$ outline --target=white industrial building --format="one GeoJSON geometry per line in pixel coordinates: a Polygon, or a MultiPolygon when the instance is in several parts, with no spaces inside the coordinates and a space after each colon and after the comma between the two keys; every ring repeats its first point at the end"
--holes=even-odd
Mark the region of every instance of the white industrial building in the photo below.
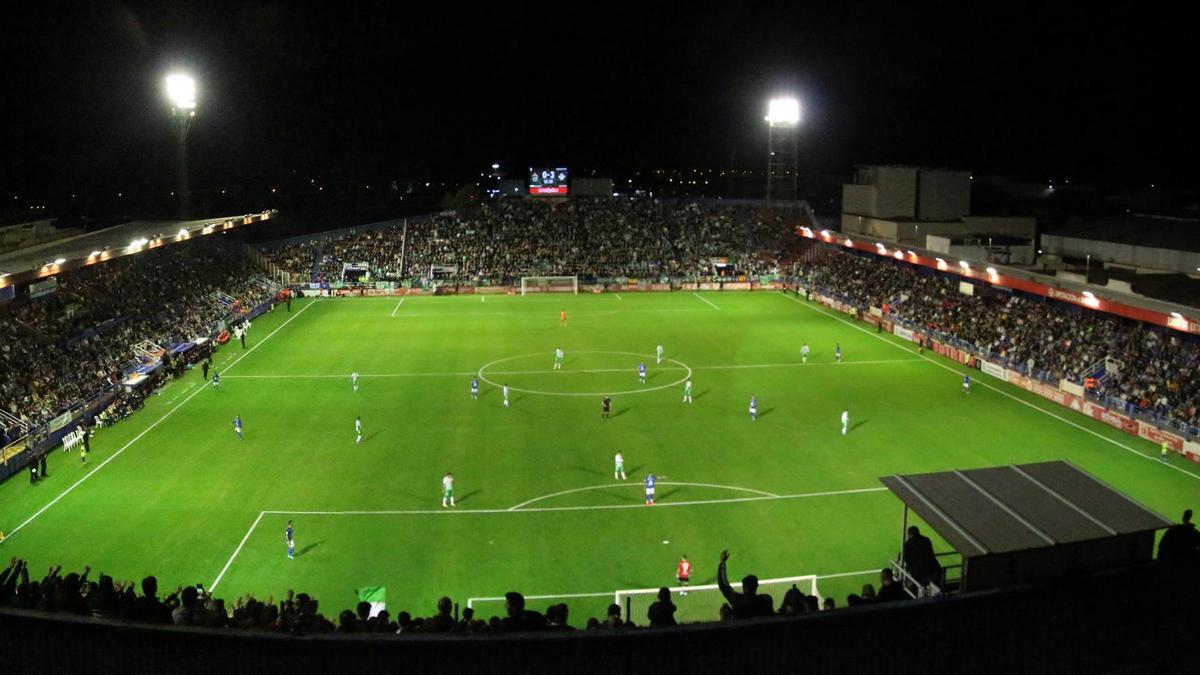
{"type": "Polygon", "coordinates": [[[857,166],[854,183],[843,185],[841,230],[904,245],[912,245],[958,257],[1012,264],[1031,264],[1035,256],[1036,223],[1034,217],[990,216],[970,215],[971,191],[971,176],[969,172],[908,166],[857,166]]]}

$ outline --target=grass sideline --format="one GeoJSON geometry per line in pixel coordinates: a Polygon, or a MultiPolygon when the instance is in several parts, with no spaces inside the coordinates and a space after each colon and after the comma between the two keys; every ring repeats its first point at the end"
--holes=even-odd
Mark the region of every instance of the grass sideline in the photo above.
{"type": "MultiPolygon", "coordinates": [[[[731,549],[731,572],[769,578],[881,568],[897,550],[901,507],[876,481],[882,475],[1066,458],[1172,519],[1200,497],[1196,468],[1180,459],[1164,467],[1150,444],[977,372],[974,393],[960,393],[960,367],[806,302],[776,293],[665,294],[461,297],[359,298],[298,302],[290,315],[279,308],[255,322],[245,351],[231,342],[216,356],[223,387],[215,392],[194,372],[167,386],[135,418],[96,434],[88,467],[80,467],[77,454],[53,453],[49,478],[32,487],[19,475],[0,486],[0,552],[38,565],[91,566],[122,580],[158,574],[161,587],[218,580],[221,597],[282,595],[289,588],[314,594],[328,613],[353,605],[357,586],[385,585],[390,609],[431,614],[437,597],[494,597],[506,592],[610,594],[571,602],[572,624],[600,614],[616,589],[672,585],[675,561],[685,552],[695,565],[694,584],[712,583],[720,549],[731,549]],[[486,365],[483,378],[517,389],[507,410],[494,386],[482,380],[479,401],[468,397],[468,381],[486,365]],[[640,480],[648,470],[663,476],[656,508],[641,507],[640,480]],[[440,508],[440,478],[452,470],[460,506],[453,512],[440,508]],[[282,533],[288,518],[296,521],[297,559],[287,560],[282,533]],[[629,481],[612,481],[612,454],[624,452],[629,481]],[[612,419],[600,420],[599,392],[615,392],[612,419]],[[694,404],[681,403],[684,368],[693,373],[694,404]],[[851,410],[851,433],[843,438],[837,418],[843,408],[851,410]],[[750,394],[759,396],[759,419],[751,422],[746,410],[750,394]],[[365,442],[354,445],[354,416],[364,418],[365,442]],[[247,437],[239,443],[229,421],[240,413],[247,437]],[[565,349],[564,371],[551,370],[553,350],[565,349]],[[636,366],[644,358],[650,371],[647,384],[637,383],[636,366]],[[654,364],[655,345],[664,344],[669,363],[654,364]],[[349,387],[352,369],[363,374],[358,394],[349,387]],[[808,365],[799,363],[802,342],[813,348],[808,365]],[[845,363],[833,362],[833,345],[840,344],[845,363]]],[[[860,576],[823,580],[821,592],[841,598],[872,579],[860,576]]]]}

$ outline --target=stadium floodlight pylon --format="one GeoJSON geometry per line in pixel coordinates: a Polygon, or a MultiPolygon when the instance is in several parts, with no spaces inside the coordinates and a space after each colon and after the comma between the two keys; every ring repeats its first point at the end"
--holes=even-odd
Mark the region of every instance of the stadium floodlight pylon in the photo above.
{"type": "Polygon", "coordinates": [[[767,200],[770,204],[779,203],[794,205],[798,199],[798,153],[797,149],[798,129],[801,118],[800,102],[794,98],[776,98],[769,102],[767,115],[764,119],[768,124],[767,200]]]}
{"type": "Polygon", "coordinates": [[[578,276],[530,276],[521,278],[521,295],[523,296],[529,293],[578,293],[578,276]]]}

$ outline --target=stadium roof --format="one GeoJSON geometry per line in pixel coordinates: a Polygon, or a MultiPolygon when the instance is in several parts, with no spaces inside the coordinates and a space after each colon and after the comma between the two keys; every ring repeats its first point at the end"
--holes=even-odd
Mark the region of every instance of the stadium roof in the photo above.
{"type": "Polygon", "coordinates": [[[1049,462],[946,472],[882,477],[880,481],[966,558],[1034,549],[1131,534],[1169,527],[1172,523],[1068,462],[1049,462]]]}
{"type": "Polygon", "coordinates": [[[187,221],[134,221],[92,232],[42,243],[5,254],[0,256],[0,274],[4,274],[0,286],[18,283],[56,274],[80,266],[203,235],[210,234],[268,219],[273,213],[264,212],[187,221]],[[60,258],[63,262],[55,264],[60,258]]]}
{"type": "Polygon", "coordinates": [[[1124,216],[1099,218],[1094,220],[1076,220],[1065,225],[1048,228],[1045,233],[1058,236],[1101,241],[1172,250],[1200,252],[1200,220],[1185,218],[1132,214],[1124,216]]]}

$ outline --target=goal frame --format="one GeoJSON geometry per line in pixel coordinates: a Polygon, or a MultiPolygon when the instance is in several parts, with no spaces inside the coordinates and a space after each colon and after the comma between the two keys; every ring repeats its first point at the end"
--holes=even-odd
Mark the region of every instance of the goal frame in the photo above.
{"type": "Polygon", "coordinates": [[[567,293],[578,294],[578,276],[568,275],[560,276],[521,276],[520,281],[520,293],[523,297],[529,293],[567,293]],[[551,282],[556,281],[570,281],[569,289],[564,283],[561,289],[554,288],[551,282]]]}

